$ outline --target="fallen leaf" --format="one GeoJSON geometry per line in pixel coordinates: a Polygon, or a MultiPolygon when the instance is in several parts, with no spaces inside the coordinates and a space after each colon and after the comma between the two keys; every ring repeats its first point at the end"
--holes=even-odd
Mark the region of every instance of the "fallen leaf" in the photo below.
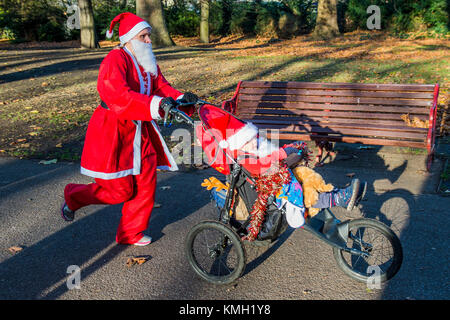
{"type": "Polygon", "coordinates": [[[171,188],[170,186],[163,186],[162,185],[161,190],[167,190],[171,188]]]}
{"type": "Polygon", "coordinates": [[[51,160],[42,160],[38,163],[40,164],[49,165],[49,164],[53,164],[57,163],[57,159],[53,159],[51,160]]]}
{"type": "Polygon", "coordinates": [[[62,148],[62,143],[60,143],[55,146],[55,147],[60,148],[62,148]]]}
{"type": "Polygon", "coordinates": [[[152,256],[146,255],[142,256],[138,256],[132,257],[127,259],[126,265],[129,267],[130,267],[136,264],[140,265],[148,261],[151,257],[152,256]]]}
{"type": "Polygon", "coordinates": [[[23,250],[23,248],[19,246],[13,246],[8,249],[12,254],[15,254],[23,250]]]}

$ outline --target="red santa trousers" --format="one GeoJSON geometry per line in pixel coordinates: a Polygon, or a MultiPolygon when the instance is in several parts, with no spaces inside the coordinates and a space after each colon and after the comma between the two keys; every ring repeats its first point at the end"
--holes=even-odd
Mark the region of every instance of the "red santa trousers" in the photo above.
{"type": "Polygon", "coordinates": [[[151,215],[154,203],[157,180],[156,168],[157,164],[157,155],[150,141],[146,141],[141,162],[141,173],[138,175],[131,175],[111,180],[107,180],[96,178],[95,183],[87,184],[69,184],[65,187],[64,194],[66,203],[71,210],[77,210],[85,206],[93,204],[117,204],[124,203],[122,211],[122,216],[116,234],[116,242],[123,244],[132,244],[140,240],[143,236],[142,232],[147,229],[151,215]]]}

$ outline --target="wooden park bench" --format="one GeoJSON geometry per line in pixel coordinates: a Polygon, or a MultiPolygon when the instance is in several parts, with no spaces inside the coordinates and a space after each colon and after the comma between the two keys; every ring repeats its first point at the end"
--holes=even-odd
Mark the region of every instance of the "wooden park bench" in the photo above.
{"type": "Polygon", "coordinates": [[[419,148],[427,149],[426,169],[430,170],[435,146],[437,101],[440,85],[414,84],[373,84],[294,82],[244,81],[240,81],[232,99],[223,102],[223,108],[245,121],[250,121],[261,129],[267,129],[269,138],[271,137],[270,129],[278,129],[278,139],[283,140],[323,140],[339,142],[419,148]]]}

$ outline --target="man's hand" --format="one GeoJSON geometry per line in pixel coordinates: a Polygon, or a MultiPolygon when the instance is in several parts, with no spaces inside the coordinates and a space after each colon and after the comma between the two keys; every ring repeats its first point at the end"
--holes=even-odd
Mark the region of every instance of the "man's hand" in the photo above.
{"type": "Polygon", "coordinates": [[[182,102],[187,103],[197,103],[198,99],[198,96],[193,93],[190,92],[186,92],[181,100],[182,102]]]}
{"type": "Polygon", "coordinates": [[[167,120],[168,120],[173,116],[170,114],[170,110],[175,107],[176,107],[177,104],[175,100],[171,97],[165,97],[167,98],[163,98],[160,103],[160,107],[164,112],[164,126],[166,126],[167,120]]]}

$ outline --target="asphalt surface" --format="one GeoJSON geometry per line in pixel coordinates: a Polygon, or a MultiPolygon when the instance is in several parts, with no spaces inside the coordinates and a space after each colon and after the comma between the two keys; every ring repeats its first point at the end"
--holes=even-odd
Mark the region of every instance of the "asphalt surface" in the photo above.
{"type": "Polygon", "coordinates": [[[390,226],[399,236],[403,245],[404,261],[398,274],[378,289],[368,289],[367,285],[351,279],[337,267],[330,247],[302,229],[289,229],[270,247],[249,249],[249,257],[244,275],[233,284],[223,286],[210,284],[200,279],[189,266],[183,251],[185,236],[191,227],[203,220],[216,217],[207,192],[200,185],[204,178],[221,175],[212,169],[171,173],[158,172],[157,202],[162,206],[154,210],[148,231],[155,241],[145,248],[115,244],[115,233],[121,214],[121,205],[109,206],[91,206],[77,211],[75,220],[69,223],[62,220],[59,213],[63,189],[67,183],[89,183],[91,179],[79,174],[79,163],[60,163],[44,165],[38,161],[0,158],[0,299],[57,299],[64,300],[133,299],[215,300],[219,299],[294,300],[343,299],[347,300],[414,299],[446,299],[450,298],[449,279],[449,199],[435,193],[443,160],[436,159],[430,174],[424,171],[424,156],[399,152],[396,148],[359,149],[353,145],[350,149],[343,148],[335,159],[318,169],[326,181],[339,186],[350,183],[349,173],[369,182],[367,200],[351,212],[336,208],[335,212],[340,219],[365,216],[381,220],[390,226]],[[69,289],[74,282],[69,272],[72,265],[80,269],[79,289],[69,289]],[[125,264],[129,258],[142,255],[151,257],[146,263],[129,267],[125,264]],[[19,252],[11,253],[9,249],[14,246],[21,248],[19,252]]]}

